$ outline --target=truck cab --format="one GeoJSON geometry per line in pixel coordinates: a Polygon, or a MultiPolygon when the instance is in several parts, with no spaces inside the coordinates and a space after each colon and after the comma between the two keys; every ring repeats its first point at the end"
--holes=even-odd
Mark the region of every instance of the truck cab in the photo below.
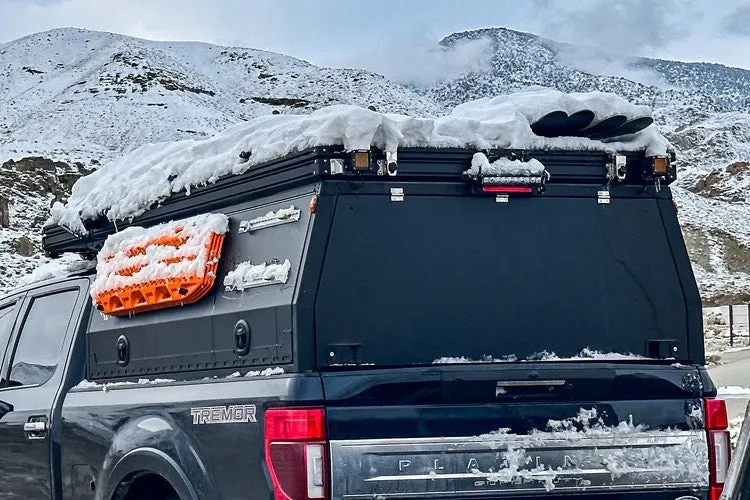
{"type": "Polygon", "coordinates": [[[0,498],[53,498],[53,482],[60,477],[59,423],[61,404],[68,389],[82,380],[84,376],[83,353],[85,336],[82,331],[90,313],[87,307],[89,282],[88,278],[74,278],[24,288],[0,299],[0,350],[2,354],[2,375],[0,382],[0,498]]]}

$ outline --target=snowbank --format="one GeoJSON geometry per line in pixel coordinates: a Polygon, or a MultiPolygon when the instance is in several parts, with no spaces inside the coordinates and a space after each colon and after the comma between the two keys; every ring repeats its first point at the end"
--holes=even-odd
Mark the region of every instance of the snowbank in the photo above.
{"type": "Polygon", "coordinates": [[[728,427],[729,432],[733,450],[735,449],[738,443],[740,434],[744,420],[745,416],[741,416],[730,419],[728,427]]]}
{"type": "Polygon", "coordinates": [[[737,386],[723,386],[718,389],[718,397],[729,398],[750,398],[750,388],[737,386]]]}
{"type": "Polygon", "coordinates": [[[477,100],[457,106],[450,114],[437,118],[417,118],[403,115],[379,113],[358,106],[340,105],[324,108],[307,115],[271,115],[240,123],[207,140],[188,140],[144,146],[104,166],[76,183],[67,205],[55,204],[50,222],[65,226],[78,233],[84,233],[83,220],[92,219],[104,214],[111,220],[126,219],[140,214],[154,203],[167,198],[172,193],[213,182],[225,175],[243,173],[256,164],[294,152],[321,145],[341,145],[347,150],[369,149],[372,145],[388,151],[396,151],[398,147],[463,147],[479,149],[498,148],[629,151],[644,150],[649,154],[665,154],[671,146],[654,125],[612,143],[574,137],[546,138],[535,135],[529,125],[547,113],[558,110],[571,114],[584,109],[595,111],[597,121],[617,113],[631,117],[652,115],[648,107],[634,105],[615,95],[599,92],[567,94],[551,90],[534,91],[477,100]],[[250,159],[242,160],[239,153],[251,151],[250,159]]]}

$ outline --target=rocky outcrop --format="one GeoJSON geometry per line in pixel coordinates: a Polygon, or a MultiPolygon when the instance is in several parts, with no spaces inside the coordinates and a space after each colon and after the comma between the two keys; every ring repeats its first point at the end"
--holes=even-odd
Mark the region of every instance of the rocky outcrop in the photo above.
{"type": "Polygon", "coordinates": [[[748,199],[748,194],[746,188],[748,183],[750,183],[750,162],[742,161],[737,161],[730,164],[724,169],[715,170],[706,175],[699,178],[691,190],[697,194],[711,198],[732,202],[743,202],[748,199]]]}
{"type": "Polygon", "coordinates": [[[30,237],[24,235],[14,242],[15,252],[19,255],[25,257],[30,257],[34,255],[37,250],[36,246],[30,237]]]}
{"type": "MultiPolygon", "coordinates": [[[[259,103],[275,106],[286,106],[294,108],[302,108],[307,106],[310,104],[310,100],[303,99],[284,97],[252,97],[252,100],[259,103]]],[[[240,103],[244,103],[246,99],[240,99],[240,103]]]]}
{"type": "Polygon", "coordinates": [[[6,221],[9,228],[22,231],[30,236],[41,231],[42,226],[48,217],[47,209],[53,202],[67,199],[75,181],[89,171],[80,164],[69,164],[41,157],[28,157],[16,161],[8,160],[0,166],[0,190],[8,200],[6,210],[0,205],[0,211],[9,215],[0,217],[0,225],[6,221]],[[14,211],[18,217],[13,216],[14,211]],[[43,205],[39,206],[41,200],[43,205]]]}
{"type": "Polygon", "coordinates": [[[8,160],[0,166],[0,256],[0,293],[9,288],[21,277],[31,271],[45,260],[41,252],[41,231],[44,223],[49,215],[48,210],[51,203],[66,200],[75,181],[89,171],[80,164],[70,164],[41,157],[27,157],[19,160],[8,160]]]}
{"type": "MultiPolygon", "coordinates": [[[[5,193],[9,193],[51,195],[54,201],[61,201],[67,198],[75,181],[89,171],[80,163],[70,164],[41,157],[27,157],[19,160],[8,160],[0,166],[0,190],[5,193]]],[[[2,211],[2,205],[0,201],[0,211],[2,211]]],[[[9,203],[14,201],[11,196],[9,203]]]]}
{"type": "Polygon", "coordinates": [[[0,196],[0,228],[9,228],[10,224],[9,199],[3,196],[0,196]]]}

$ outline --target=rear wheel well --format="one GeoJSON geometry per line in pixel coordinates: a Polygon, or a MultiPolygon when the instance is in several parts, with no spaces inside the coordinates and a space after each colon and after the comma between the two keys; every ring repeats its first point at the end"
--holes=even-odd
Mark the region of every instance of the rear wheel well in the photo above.
{"type": "Polygon", "coordinates": [[[132,474],[120,483],[112,496],[112,500],[180,500],[179,496],[172,485],[163,476],[147,471],[141,471],[132,474]]]}

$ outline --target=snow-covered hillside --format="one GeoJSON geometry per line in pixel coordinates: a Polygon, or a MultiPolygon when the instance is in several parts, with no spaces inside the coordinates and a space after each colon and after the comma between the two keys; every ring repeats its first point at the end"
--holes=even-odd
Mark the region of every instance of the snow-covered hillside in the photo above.
{"type": "Polygon", "coordinates": [[[374,74],[358,70],[322,69],[292,57],[250,49],[228,48],[198,43],[159,43],[105,33],[71,29],[59,29],[28,36],[0,46],[0,162],[10,157],[39,155],[84,162],[108,160],[123,151],[145,143],[211,135],[233,123],[276,111],[299,113],[336,103],[357,104],[395,112],[413,112],[429,115],[439,113],[443,109],[432,101],[374,74]]]}
{"type": "Polygon", "coordinates": [[[320,68],[289,56],[249,49],[220,47],[206,44],[153,42],[106,33],[67,29],[38,33],[0,46],[0,176],[0,291],[8,288],[39,262],[39,223],[52,201],[64,197],[70,179],[145,143],[210,136],[237,122],[270,113],[299,114],[337,103],[356,104],[382,111],[429,117],[443,115],[457,103],[543,85],[565,91],[601,90],[618,93],[634,103],[650,105],[661,128],[678,150],[680,173],[677,192],[683,228],[704,296],[710,303],[750,300],[750,167],[750,71],[709,64],[693,64],[647,59],[628,59],[500,28],[454,34],[441,42],[447,51],[458,40],[488,38],[490,63],[475,66],[481,71],[422,87],[403,86],[367,71],[320,68]],[[19,165],[2,162],[36,156],[67,162],[45,170],[37,160],[19,174],[19,165]],[[2,228],[2,198],[5,192],[10,199],[10,228],[2,228]],[[25,255],[18,255],[19,240],[25,255]]]}
{"type": "Polygon", "coordinates": [[[262,115],[277,113],[306,113],[331,104],[355,104],[386,112],[417,113],[423,116],[441,115],[443,108],[431,98],[387,80],[381,76],[361,70],[320,68],[289,56],[249,49],[220,47],[201,43],[160,43],[106,33],[74,29],[59,29],[27,36],[0,46],[0,213],[4,197],[9,200],[10,227],[0,227],[0,293],[45,260],[40,253],[40,231],[51,202],[70,192],[70,169],[80,174],[146,143],[212,136],[230,125],[262,115]],[[9,162],[28,157],[41,157],[66,163],[26,161],[22,164],[9,162]]]}

